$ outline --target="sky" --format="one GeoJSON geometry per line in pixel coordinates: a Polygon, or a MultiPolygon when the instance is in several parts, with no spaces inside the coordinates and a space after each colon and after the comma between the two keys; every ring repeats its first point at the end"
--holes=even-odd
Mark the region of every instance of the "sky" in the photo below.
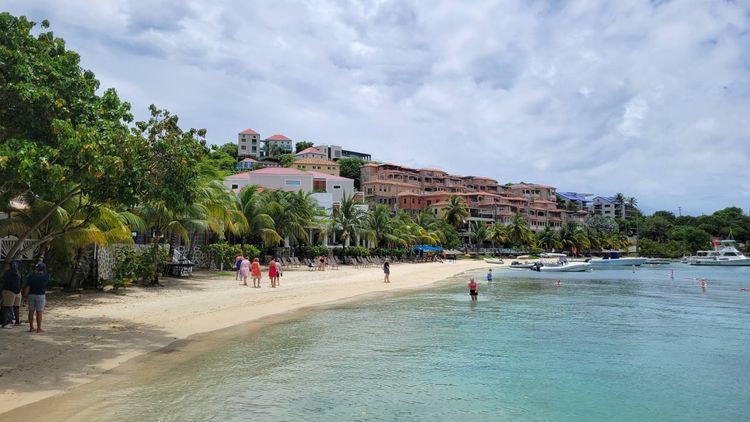
{"type": "Polygon", "coordinates": [[[439,167],[456,174],[493,177],[501,183],[526,181],[556,186],[558,190],[610,195],[619,192],[635,197],[644,212],[662,210],[697,215],[730,206],[750,209],[750,0],[741,1],[418,1],[400,0],[360,1],[123,0],[113,1],[4,0],[0,10],[51,23],[51,30],[82,56],[82,66],[93,71],[106,89],[112,87],[131,104],[136,117],[145,118],[150,103],[177,113],[183,126],[207,129],[209,143],[237,142],[237,133],[249,127],[266,137],[280,132],[292,139],[337,145],[372,154],[374,159],[416,167],[439,167]]]}

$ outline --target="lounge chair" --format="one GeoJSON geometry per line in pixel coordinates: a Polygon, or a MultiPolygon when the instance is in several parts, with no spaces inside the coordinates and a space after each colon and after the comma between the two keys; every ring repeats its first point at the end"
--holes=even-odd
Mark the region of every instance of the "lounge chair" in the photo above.
{"type": "Polygon", "coordinates": [[[339,265],[334,256],[329,256],[326,261],[328,266],[332,269],[336,269],[337,271],[339,268],[340,270],[339,265]]]}

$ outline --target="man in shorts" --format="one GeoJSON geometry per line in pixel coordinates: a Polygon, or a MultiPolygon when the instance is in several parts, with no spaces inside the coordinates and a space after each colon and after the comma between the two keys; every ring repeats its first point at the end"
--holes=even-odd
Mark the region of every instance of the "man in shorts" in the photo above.
{"type": "Polygon", "coordinates": [[[28,276],[26,286],[24,290],[24,296],[28,303],[29,315],[28,313],[30,331],[40,333],[45,331],[42,328],[42,315],[45,307],[46,299],[46,291],[49,281],[49,275],[45,272],[46,268],[45,264],[40,262],[35,267],[36,271],[28,276]],[[36,316],[36,331],[34,327],[34,316],[36,316]]]}

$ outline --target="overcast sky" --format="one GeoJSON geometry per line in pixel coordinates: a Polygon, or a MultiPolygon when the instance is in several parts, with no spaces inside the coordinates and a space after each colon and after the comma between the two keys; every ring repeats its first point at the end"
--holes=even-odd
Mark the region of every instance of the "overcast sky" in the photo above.
{"type": "Polygon", "coordinates": [[[689,214],[709,213],[729,205],[750,209],[750,1],[443,1],[227,1],[142,0],[97,1],[5,0],[0,8],[36,21],[49,18],[52,30],[82,56],[83,67],[93,70],[105,88],[115,87],[122,98],[132,103],[136,117],[144,117],[151,102],[178,114],[184,126],[207,128],[210,143],[236,142],[237,132],[251,127],[265,137],[279,132],[293,139],[341,145],[345,148],[371,153],[375,159],[419,167],[440,167],[457,174],[491,176],[502,183],[524,181],[554,185],[560,190],[609,195],[619,192],[635,197],[646,212],[662,209],[689,214]]]}

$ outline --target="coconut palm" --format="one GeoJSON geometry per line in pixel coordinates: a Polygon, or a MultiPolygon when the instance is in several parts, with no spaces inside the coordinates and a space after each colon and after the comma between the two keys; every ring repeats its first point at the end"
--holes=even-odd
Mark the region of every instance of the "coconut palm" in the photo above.
{"type": "Polygon", "coordinates": [[[542,248],[546,250],[551,250],[561,248],[561,243],[558,237],[557,233],[548,226],[546,226],[543,231],[537,233],[537,245],[542,248]]]}
{"type": "Polygon", "coordinates": [[[239,198],[240,208],[248,223],[247,232],[250,237],[251,241],[260,241],[266,246],[270,246],[278,244],[282,239],[275,229],[276,225],[272,217],[265,212],[261,195],[261,188],[254,184],[243,189],[240,193],[239,198]]]}
{"type": "Polygon", "coordinates": [[[367,212],[357,204],[353,196],[344,196],[339,207],[333,209],[333,222],[336,232],[340,233],[340,237],[344,242],[344,246],[348,247],[352,240],[358,241],[364,239],[376,242],[375,232],[369,229],[367,223],[367,212]]]}
{"type": "Polygon", "coordinates": [[[507,244],[510,240],[508,234],[508,229],[505,225],[498,223],[494,223],[489,229],[489,240],[493,243],[493,248],[498,244],[507,244]]]}
{"type": "Polygon", "coordinates": [[[625,216],[625,207],[627,199],[627,198],[623,193],[619,192],[617,193],[616,193],[614,197],[615,203],[620,205],[622,210],[622,215],[618,217],[620,217],[624,218],[625,216]]]}
{"type": "Polygon", "coordinates": [[[395,224],[391,217],[391,212],[388,206],[381,204],[370,209],[367,221],[367,226],[373,233],[377,246],[381,247],[386,246],[406,246],[406,241],[401,237],[394,233],[395,224]]]}
{"type": "Polygon", "coordinates": [[[280,190],[265,192],[262,196],[262,207],[266,214],[273,220],[276,233],[284,240],[284,245],[288,247],[293,239],[299,244],[305,244],[309,243],[309,231],[315,224],[314,218],[317,214],[316,209],[316,205],[311,193],[307,193],[303,191],[288,192],[280,190]]]}
{"type": "Polygon", "coordinates": [[[480,221],[472,221],[470,224],[470,230],[469,237],[470,241],[474,243],[475,247],[479,248],[490,236],[490,232],[486,224],[480,221]]]}
{"type": "Polygon", "coordinates": [[[529,227],[527,219],[521,213],[516,213],[512,219],[508,229],[508,235],[509,239],[514,246],[524,247],[533,246],[535,240],[533,233],[529,227]]]}
{"type": "Polygon", "coordinates": [[[468,207],[465,201],[462,197],[453,194],[449,199],[444,211],[445,220],[457,229],[463,227],[470,214],[468,207]]]}

